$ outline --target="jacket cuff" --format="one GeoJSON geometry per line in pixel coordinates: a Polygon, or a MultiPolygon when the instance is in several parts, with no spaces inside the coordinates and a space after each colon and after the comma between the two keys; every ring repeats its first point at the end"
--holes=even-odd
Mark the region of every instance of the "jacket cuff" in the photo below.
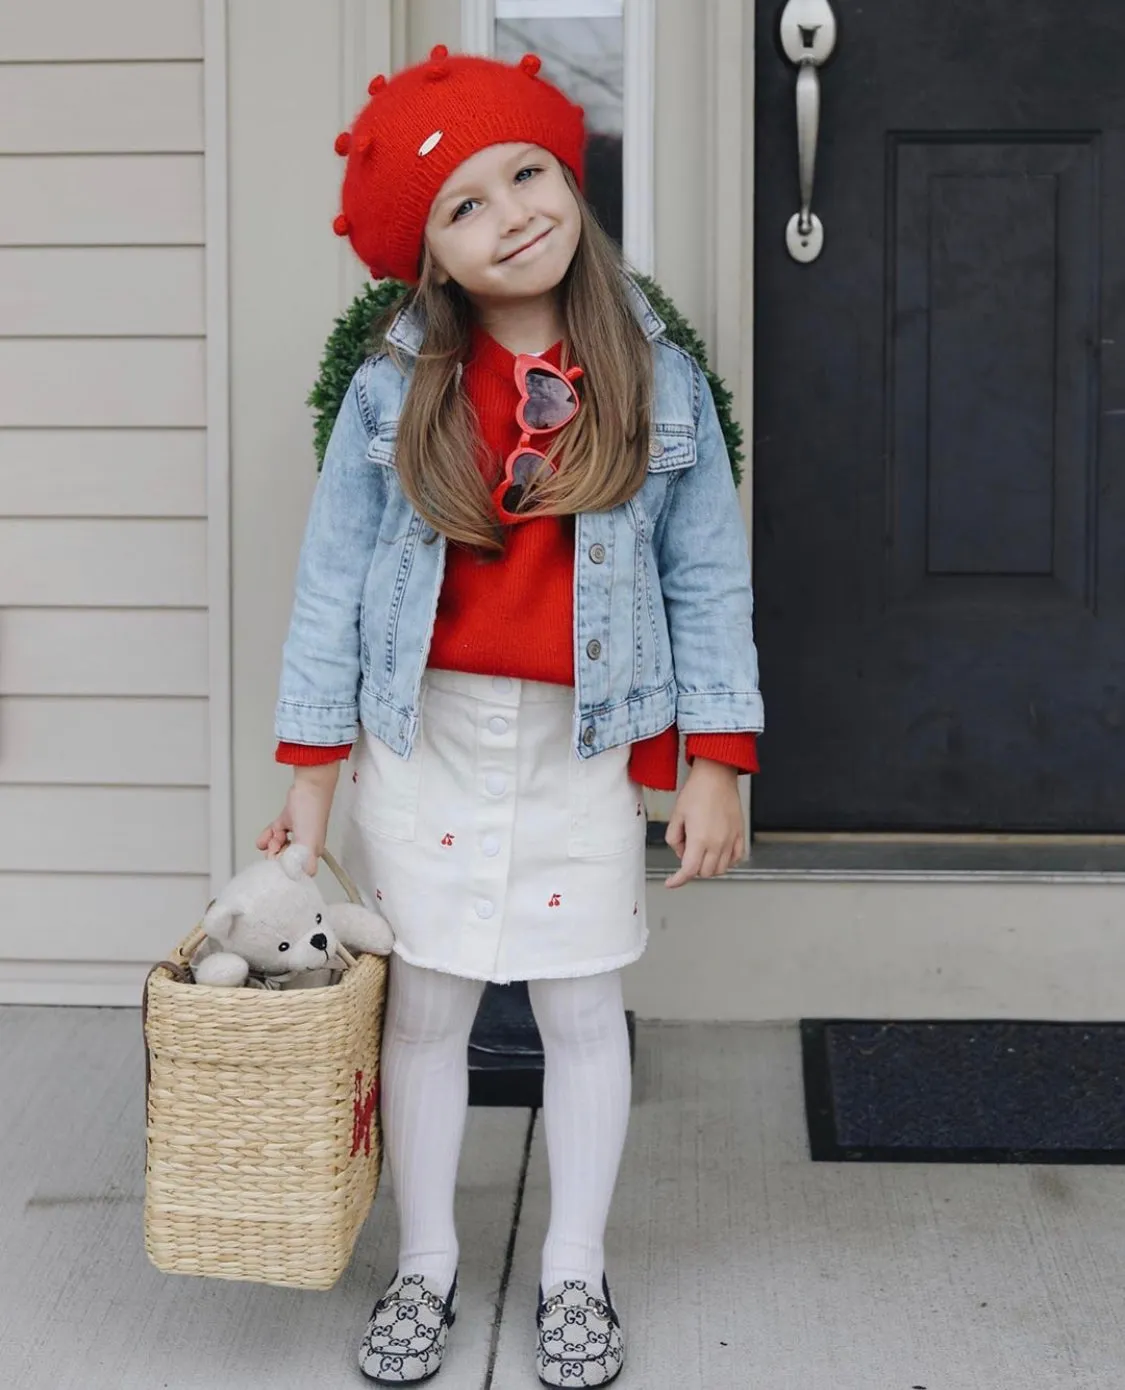
{"type": "Polygon", "coordinates": [[[323,765],[339,760],[346,760],[350,754],[352,745],[346,744],[331,746],[317,746],[281,741],[277,746],[274,759],[280,763],[297,766],[312,766],[323,765]]]}
{"type": "Polygon", "coordinates": [[[753,733],[690,734],[686,741],[686,759],[690,764],[696,758],[703,758],[733,766],[741,773],[756,773],[760,770],[757,752],[757,736],[753,733]]]}

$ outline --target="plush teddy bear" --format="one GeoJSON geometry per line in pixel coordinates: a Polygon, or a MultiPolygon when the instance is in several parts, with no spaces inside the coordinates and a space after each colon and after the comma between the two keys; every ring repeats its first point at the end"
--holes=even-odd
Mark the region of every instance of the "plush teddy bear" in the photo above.
{"type": "Polygon", "coordinates": [[[383,917],[358,903],[326,903],[313,878],[306,872],[310,852],[303,846],[291,843],[278,857],[262,860],[236,875],[208,908],[202,923],[208,937],[192,957],[192,970],[198,983],[223,986],[249,985],[266,989],[308,987],[330,983],[333,971],[343,965],[336,953],[339,944],[354,952],[389,955],[393,944],[393,932],[383,917]]]}

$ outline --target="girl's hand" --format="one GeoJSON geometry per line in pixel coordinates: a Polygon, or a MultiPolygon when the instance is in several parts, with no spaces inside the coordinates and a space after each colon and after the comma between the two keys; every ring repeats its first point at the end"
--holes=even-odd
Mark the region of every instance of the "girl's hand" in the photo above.
{"type": "Polygon", "coordinates": [[[329,764],[294,768],[294,780],[281,813],[258,837],[256,846],[272,859],[282,852],[290,839],[309,848],[314,856],[308,868],[309,874],[315,874],[324,848],[332,802],[339,774],[340,761],[329,764]]]}
{"type": "Polygon", "coordinates": [[[664,882],[667,888],[676,888],[698,876],[706,878],[722,875],[744,855],[743,811],[738,792],[738,771],[731,766],[701,758],[695,760],[684,786],[677,798],[665,839],[681,860],[680,868],[664,882]]]}

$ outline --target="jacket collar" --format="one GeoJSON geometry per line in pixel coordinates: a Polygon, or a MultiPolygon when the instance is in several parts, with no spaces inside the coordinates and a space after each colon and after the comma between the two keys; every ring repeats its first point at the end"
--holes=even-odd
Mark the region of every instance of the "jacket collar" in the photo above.
{"type": "MultiPolygon", "coordinates": [[[[416,357],[421,349],[425,332],[424,314],[418,306],[408,305],[398,312],[385,336],[385,341],[409,356],[416,357]]],[[[631,308],[647,339],[651,341],[664,332],[666,325],[656,313],[646,297],[634,280],[626,275],[625,280],[627,298],[631,308]]]]}

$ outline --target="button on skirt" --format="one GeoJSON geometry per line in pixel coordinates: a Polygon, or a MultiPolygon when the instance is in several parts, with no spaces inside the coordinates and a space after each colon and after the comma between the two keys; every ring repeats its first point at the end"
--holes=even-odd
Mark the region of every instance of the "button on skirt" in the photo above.
{"type": "Polygon", "coordinates": [[[628,746],[580,759],[573,750],[574,689],[545,683],[430,669],[423,683],[418,734],[411,756],[405,760],[364,730],[357,745],[353,804],[343,835],[342,861],[363,895],[393,925],[396,953],[415,965],[491,982],[588,975],[620,968],[641,956],[647,941],[644,886],[645,815],[641,790],[628,776],[628,746]]]}

